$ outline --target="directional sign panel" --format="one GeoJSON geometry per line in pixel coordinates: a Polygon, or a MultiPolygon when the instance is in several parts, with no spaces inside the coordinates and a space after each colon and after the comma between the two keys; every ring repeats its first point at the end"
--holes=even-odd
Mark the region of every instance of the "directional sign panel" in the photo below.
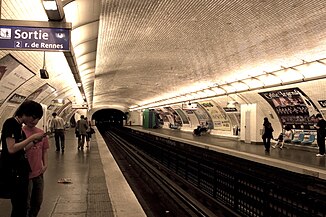
{"type": "Polygon", "coordinates": [[[0,25],[0,49],[24,50],[53,51],[69,51],[70,45],[70,29],[68,28],[41,27],[27,26],[0,25]]]}

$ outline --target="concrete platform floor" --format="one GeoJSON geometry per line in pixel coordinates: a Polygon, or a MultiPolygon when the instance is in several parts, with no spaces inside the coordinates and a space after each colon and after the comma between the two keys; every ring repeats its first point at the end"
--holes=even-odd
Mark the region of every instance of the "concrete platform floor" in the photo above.
{"type": "MultiPolygon", "coordinates": [[[[92,139],[90,148],[87,148],[82,151],[77,151],[77,139],[75,138],[73,129],[66,130],[66,147],[64,153],[54,151],[55,147],[54,138],[50,138],[49,161],[49,166],[44,176],[45,181],[44,198],[42,206],[38,217],[108,217],[119,216],[123,217],[128,216],[145,216],[137,200],[122,175],[101,136],[98,131],[92,139]],[[68,184],[58,183],[58,179],[67,178],[71,179],[72,183],[68,184]]],[[[0,199],[0,217],[10,217],[11,205],[10,200],[0,199]]]]}

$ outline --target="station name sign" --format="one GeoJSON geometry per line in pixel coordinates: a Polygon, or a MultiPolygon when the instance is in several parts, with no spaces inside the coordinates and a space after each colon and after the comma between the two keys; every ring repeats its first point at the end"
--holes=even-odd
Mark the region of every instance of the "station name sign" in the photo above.
{"type": "Polygon", "coordinates": [[[23,50],[51,51],[70,51],[70,41],[71,23],[57,23],[45,22],[23,21],[16,21],[0,20],[0,49],[23,50]]]}
{"type": "Polygon", "coordinates": [[[237,108],[235,108],[223,107],[224,111],[227,112],[238,112],[237,108]]]}

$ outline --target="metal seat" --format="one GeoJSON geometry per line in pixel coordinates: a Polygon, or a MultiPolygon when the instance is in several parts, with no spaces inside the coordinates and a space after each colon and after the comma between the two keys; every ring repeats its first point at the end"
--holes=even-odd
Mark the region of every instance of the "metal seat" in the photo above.
{"type": "Polygon", "coordinates": [[[293,143],[301,143],[304,139],[304,133],[302,132],[300,133],[299,133],[298,137],[293,139],[292,142],[293,143]]]}
{"type": "Polygon", "coordinates": [[[300,143],[306,145],[312,144],[315,140],[315,136],[316,135],[312,134],[308,136],[310,137],[306,140],[304,140],[300,143]]]}

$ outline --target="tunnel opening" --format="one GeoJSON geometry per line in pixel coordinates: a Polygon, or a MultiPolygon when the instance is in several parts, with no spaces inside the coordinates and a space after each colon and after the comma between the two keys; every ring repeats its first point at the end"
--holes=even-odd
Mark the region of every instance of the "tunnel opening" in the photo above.
{"type": "Polygon", "coordinates": [[[122,127],[127,118],[127,115],[123,112],[119,110],[115,109],[101,109],[103,110],[96,111],[92,116],[92,120],[94,120],[97,127],[103,129],[105,129],[117,127],[122,127]]]}

